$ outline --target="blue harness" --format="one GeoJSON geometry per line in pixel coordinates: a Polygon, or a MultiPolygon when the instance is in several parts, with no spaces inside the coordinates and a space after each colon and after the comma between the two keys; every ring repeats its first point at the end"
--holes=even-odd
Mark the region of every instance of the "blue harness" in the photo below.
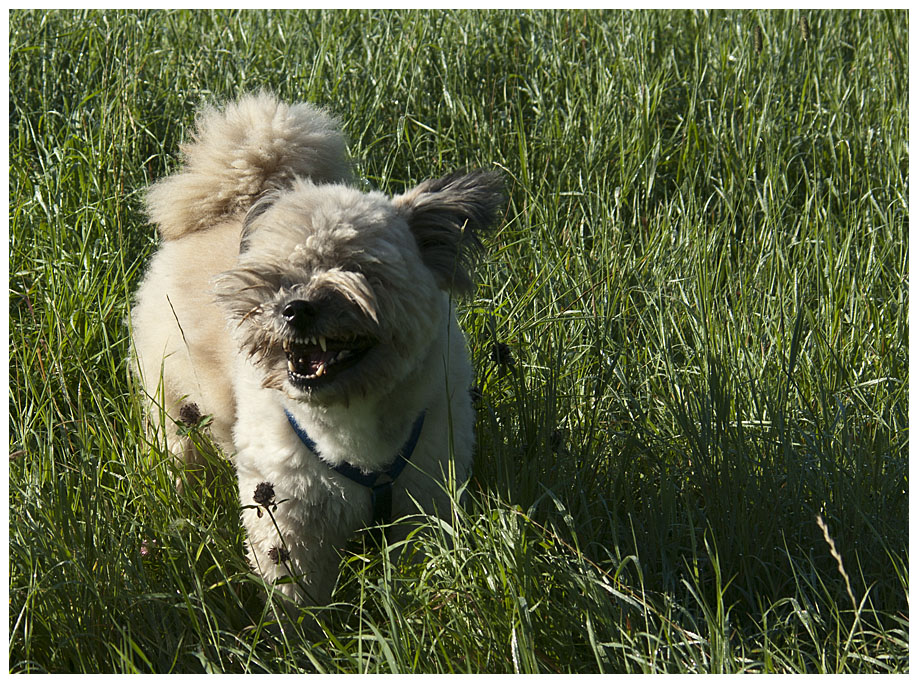
{"type": "MultiPolygon", "coordinates": [[[[362,486],[370,489],[373,514],[373,524],[387,523],[391,521],[392,501],[392,485],[410,459],[417,444],[424,422],[426,412],[422,411],[413,426],[409,438],[397,454],[393,462],[384,471],[366,472],[346,462],[329,467],[341,475],[362,486]]],[[[290,412],[285,409],[285,413],[292,428],[304,445],[319,457],[319,452],[315,442],[297,422],[290,412]]]]}

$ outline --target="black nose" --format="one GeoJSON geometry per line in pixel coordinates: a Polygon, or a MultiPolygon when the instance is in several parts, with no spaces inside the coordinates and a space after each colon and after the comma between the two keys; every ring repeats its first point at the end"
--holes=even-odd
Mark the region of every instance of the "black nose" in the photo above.
{"type": "Polygon", "coordinates": [[[298,330],[302,330],[312,321],[316,314],[316,309],[314,305],[304,300],[294,300],[285,305],[281,313],[285,320],[293,327],[298,330]]]}

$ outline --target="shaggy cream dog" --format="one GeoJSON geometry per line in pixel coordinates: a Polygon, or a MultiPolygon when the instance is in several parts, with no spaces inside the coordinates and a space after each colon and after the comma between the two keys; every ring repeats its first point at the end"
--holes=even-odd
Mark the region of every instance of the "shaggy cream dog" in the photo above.
{"type": "Polygon", "coordinates": [[[418,509],[448,515],[450,489],[467,477],[471,465],[474,417],[469,396],[471,374],[463,335],[457,326],[450,295],[470,291],[469,259],[480,246],[478,235],[495,224],[501,201],[501,181],[497,174],[479,171],[428,181],[395,198],[354,189],[343,135],[333,117],[308,104],[286,105],[265,94],[243,98],[222,110],[201,111],[193,141],[183,146],[184,168],[150,188],[146,207],[163,240],[139,289],[132,317],[137,372],[150,399],[150,421],[165,434],[170,449],[184,463],[199,456],[180,427],[209,414],[212,437],[235,461],[250,561],[263,577],[292,599],[317,604],[328,603],[337,575],[340,548],[357,529],[379,521],[396,520],[418,509]]]}

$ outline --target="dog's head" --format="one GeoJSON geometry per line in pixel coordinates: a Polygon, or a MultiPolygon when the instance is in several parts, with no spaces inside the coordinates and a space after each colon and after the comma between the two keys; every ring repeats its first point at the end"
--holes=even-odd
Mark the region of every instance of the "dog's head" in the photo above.
{"type": "Polygon", "coordinates": [[[236,326],[238,343],[261,372],[264,384],[296,398],[318,403],[346,401],[352,396],[386,392],[418,366],[445,323],[444,292],[461,293],[473,288],[469,270],[472,257],[481,247],[480,235],[496,222],[502,196],[499,174],[480,171],[425,182],[392,200],[379,193],[364,193],[347,186],[296,181],[290,189],[265,196],[250,209],[243,224],[238,265],[216,279],[217,298],[236,326]]]}

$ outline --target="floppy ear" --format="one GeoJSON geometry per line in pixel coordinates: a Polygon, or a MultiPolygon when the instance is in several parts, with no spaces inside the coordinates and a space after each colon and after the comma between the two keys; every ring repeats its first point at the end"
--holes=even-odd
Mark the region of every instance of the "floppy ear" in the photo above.
{"type": "Polygon", "coordinates": [[[409,191],[393,199],[393,203],[406,220],[419,247],[424,262],[434,275],[440,289],[459,293],[472,291],[473,285],[469,272],[472,260],[482,248],[481,236],[494,226],[504,205],[503,180],[499,173],[480,170],[469,172],[457,172],[439,179],[426,181],[409,191]]]}

